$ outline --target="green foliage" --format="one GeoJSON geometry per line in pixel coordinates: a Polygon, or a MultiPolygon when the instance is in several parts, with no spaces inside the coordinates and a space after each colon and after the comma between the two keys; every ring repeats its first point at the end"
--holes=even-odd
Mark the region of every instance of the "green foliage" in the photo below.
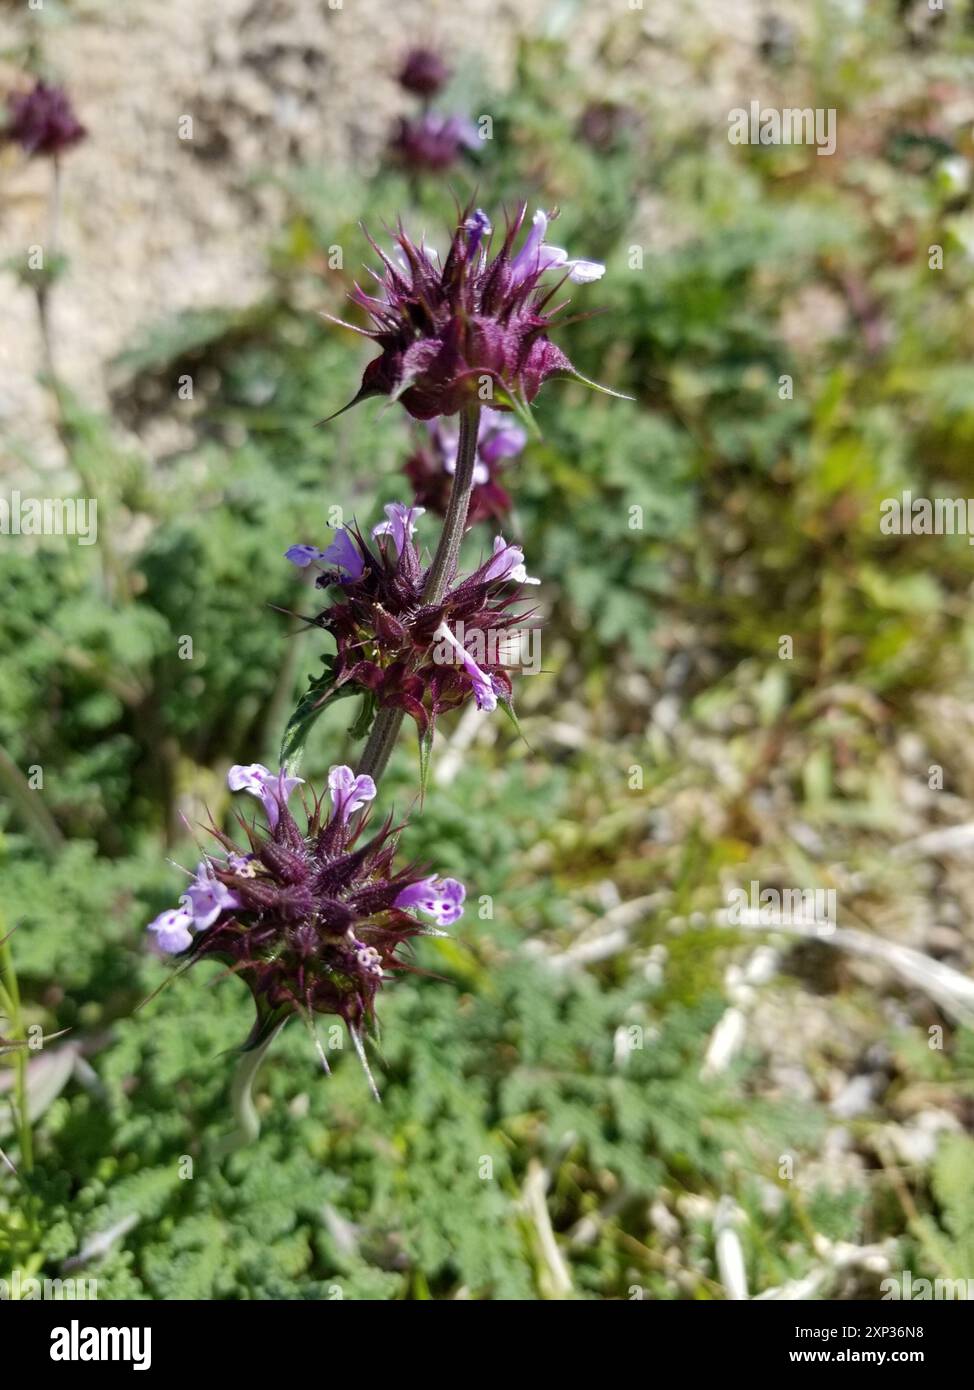
{"type": "MultiPolygon", "coordinates": [[[[318,423],[351,398],[366,359],[361,343],[311,314],[309,303],[336,312],[367,249],[359,219],[379,233],[399,212],[435,239],[453,204],[441,181],[291,167],[267,172],[287,214],[269,255],[268,296],[247,311],[218,307],[145,326],[113,366],[111,416],[89,410],[61,387],[57,401],[67,470],[57,480],[14,426],[4,450],[45,489],[98,496],[100,544],[84,548],[57,538],[0,547],[0,874],[28,1021],[79,1050],[36,1127],[37,1166],[23,1187],[0,1165],[0,1277],[11,1263],[53,1274],[95,1240],[87,1268],[104,1298],[539,1298],[552,1289],[535,1206],[538,1174],[575,1297],[722,1297],[713,1262],[713,1204],[734,1194],[748,1219],[743,1237],[752,1288],[782,1284],[818,1266],[820,1241],[894,1240],[923,1268],[971,1272],[971,1141],[947,1135],[929,1171],[910,1172],[914,1212],[896,1175],[814,1169],[826,1118],[815,1102],[791,1103],[771,1062],[780,1038],[756,1025],[743,1057],[709,1080],[702,1060],[727,1001],[724,975],[752,946],[712,921],[725,877],[831,883],[837,866],[891,912],[916,889],[889,843],[899,791],[888,751],[928,697],[953,693],[974,653],[968,595],[974,555],[963,537],[884,537],[879,505],[911,489],[917,496],[967,491],[974,431],[969,302],[970,194],[951,190],[944,161],[971,158],[960,130],[935,133],[908,94],[884,103],[880,131],[868,103],[891,52],[920,82],[959,74],[968,47],[953,16],[922,51],[909,50],[891,6],[845,20],[832,5],[795,42],[809,104],[839,105],[856,154],[732,147],[632,68],[613,22],[593,73],[574,72],[558,28],[519,47],[516,83],[489,98],[495,137],[455,179],[493,211],[524,197],[564,209],[556,239],[575,254],[602,258],[609,270],[571,309],[606,308],[565,330],[564,345],[583,374],[637,398],[612,401],[570,382],[551,382],[532,412],[538,431],[509,476],[516,504],[509,530],[543,578],[544,673],[516,687],[523,737],[485,720],[446,783],[448,723],[433,747],[423,813],[413,815],[402,848],[470,885],[469,908],[453,941],[428,942],[382,1001],[383,1035],[373,1060],[384,1104],[376,1107],[347,1042],[320,1074],[310,1040],[296,1023],[279,1040],[258,1086],[261,1138],[219,1162],[233,1058],[252,1023],[241,982],[205,969],[171,977],[147,952],[144,923],[173,902],[194,865],[199,822],[226,824],[225,768],[304,751],[303,776],[355,758],[363,726],[326,694],[330,641],[298,624],[317,598],[282,559],[296,541],[322,544],[336,508],[370,526],[382,502],[401,495],[412,436],[401,414],[371,405],[318,423]],[[570,959],[620,901],[650,900],[589,965],[570,959]],[[582,136],[586,107],[609,91],[626,116],[597,149],[582,136]],[[148,465],[141,446],[157,417],[177,415],[179,447],[148,465]],[[322,248],[342,246],[347,268],[326,270],[322,248]],[[796,1153],[794,1183],[777,1178],[781,1152],[796,1153]],[[174,382],[192,376],[195,398],[174,400],[174,382]],[[927,246],[945,246],[942,271],[928,265],[927,246]]],[[[969,1097],[971,1036],[960,1031],[941,1054],[898,1018],[894,1066],[940,1098],[969,1097]]],[[[845,979],[814,982],[864,1048],[889,1024],[845,979]]],[[[415,804],[418,753],[404,736],[381,791],[402,815],[415,804]]],[[[823,1097],[842,1044],[809,1043],[808,1073],[823,1097]]],[[[456,100],[487,101],[477,64],[457,75],[456,100]]],[[[490,542],[486,530],[467,540],[471,560],[490,542]]]]}

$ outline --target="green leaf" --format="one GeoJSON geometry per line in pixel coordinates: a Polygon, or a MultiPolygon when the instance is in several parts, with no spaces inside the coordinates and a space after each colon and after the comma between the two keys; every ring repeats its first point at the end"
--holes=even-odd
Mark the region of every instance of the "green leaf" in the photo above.
{"type": "Polygon", "coordinates": [[[517,715],[510,700],[500,699],[498,703],[513,726],[517,735],[524,743],[527,748],[531,747],[524,735],[517,715]]]}
{"type": "Polygon", "coordinates": [[[420,805],[424,802],[427,788],[431,763],[431,756],[433,744],[433,729],[431,725],[425,734],[421,734],[419,740],[420,764],[420,805]]]}
{"type": "MultiPolygon", "coordinates": [[[[325,708],[338,699],[349,697],[359,692],[359,687],[350,684],[335,686],[334,666],[335,658],[326,656],[322,658],[324,669],[320,676],[311,678],[307,689],[299,701],[287,724],[282,741],[280,755],[280,766],[291,775],[295,774],[300,764],[308,737],[313,726],[325,708]]],[[[364,714],[364,710],[356,722],[355,729],[361,724],[364,714]]]]}
{"type": "Polygon", "coordinates": [[[348,732],[355,739],[368,737],[376,713],[376,699],[374,693],[366,689],[362,694],[362,702],[358,713],[348,732]]]}

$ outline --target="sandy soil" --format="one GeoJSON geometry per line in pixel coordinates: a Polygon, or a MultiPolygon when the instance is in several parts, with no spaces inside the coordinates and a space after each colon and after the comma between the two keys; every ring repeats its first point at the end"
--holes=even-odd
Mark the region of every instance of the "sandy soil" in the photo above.
{"type": "MultiPolygon", "coordinates": [[[[77,0],[54,11],[54,0],[35,13],[19,2],[0,3],[0,51],[10,55],[34,40],[51,75],[66,84],[90,137],[65,158],[59,241],[70,258],[70,273],[58,287],[52,318],[60,371],[89,401],[105,402],[105,365],[143,325],[173,310],[216,304],[235,307],[257,299],[264,285],[265,249],[280,216],[278,194],[257,176],[287,163],[340,162],[373,168],[394,115],[407,101],[393,80],[397,59],[418,38],[470,63],[500,90],[510,82],[517,31],[553,31],[567,36],[578,71],[631,64],[655,90],[684,105],[724,110],[733,103],[754,50],[762,9],[757,0],[692,0],[671,12],[651,3],[631,9],[629,0],[399,0],[273,0],[77,0]],[[193,139],[180,139],[180,119],[192,116],[193,139]],[[693,81],[699,64],[707,65],[708,82],[693,81]]],[[[4,275],[4,311],[0,332],[0,432],[28,440],[31,453],[55,464],[61,459],[44,394],[36,380],[41,358],[32,294],[4,275]]],[[[0,259],[17,261],[47,236],[50,164],[9,149],[0,156],[0,259]]],[[[0,98],[21,82],[17,60],[0,65],[0,98]]]]}

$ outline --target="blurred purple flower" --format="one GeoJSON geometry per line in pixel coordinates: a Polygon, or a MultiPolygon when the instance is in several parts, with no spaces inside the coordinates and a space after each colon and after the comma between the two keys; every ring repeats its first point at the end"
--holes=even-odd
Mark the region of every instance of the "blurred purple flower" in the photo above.
{"type": "Polygon", "coordinates": [[[390,141],[390,150],[395,159],[406,168],[417,171],[442,172],[454,165],[465,150],[475,150],[481,146],[477,129],[468,119],[459,115],[447,115],[431,111],[424,111],[418,115],[401,117],[390,141]]]}
{"type": "Polygon", "coordinates": [[[399,84],[406,90],[417,96],[427,99],[436,95],[446,84],[450,76],[450,70],[440,55],[435,51],[428,48],[418,46],[411,49],[406,55],[399,70],[398,77],[399,84]]]}
{"type": "MultiPolygon", "coordinates": [[[[527,432],[509,415],[485,406],[481,413],[474,481],[467,518],[469,527],[489,517],[501,520],[511,508],[511,497],[499,481],[503,465],[522,451],[527,441],[527,432]]],[[[404,471],[413,487],[417,502],[441,515],[446,515],[455,469],[459,433],[451,420],[440,418],[424,422],[429,443],[419,445],[405,462],[404,471]]]]}
{"type": "Polygon", "coordinates": [[[13,94],[8,101],[8,122],[2,133],[5,138],[19,144],[28,155],[58,155],[82,139],[86,134],[86,130],[77,119],[65,91],[61,87],[51,86],[39,80],[31,91],[13,94]]]}

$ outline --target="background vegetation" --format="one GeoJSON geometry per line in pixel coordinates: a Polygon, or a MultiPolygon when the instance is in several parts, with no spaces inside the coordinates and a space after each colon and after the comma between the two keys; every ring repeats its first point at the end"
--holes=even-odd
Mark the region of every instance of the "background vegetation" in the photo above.
{"type": "MultiPolygon", "coordinates": [[[[444,176],[276,160],[259,169],[287,209],[267,250],[269,293],[243,310],[216,304],[145,326],[110,368],[111,410],[96,409],[61,383],[52,400],[65,450],[55,491],[98,497],[99,545],[0,539],[0,868],[2,905],[29,1023],[67,1032],[30,1062],[35,1169],[0,1173],[0,1272],[82,1270],[111,1298],[724,1298],[715,1234],[728,1221],[741,1239],[750,1293],[873,1298],[887,1273],[974,1276],[974,1034],[961,1000],[929,995],[884,948],[908,946],[965,974],[972,963],[970,837],[920,837],[974,820],[971,724],[973,552],[965,537],[883,537],[877,524],[883,497],[967,495],[974,424],[971,157],[972,11],[878,4],[816,7],[798,25],[767,12],[741,102],[837,108],[839,149],[741,147],[635,77],[618,32],[607,38],[597,70],[576,68],[559,25],[518,35],[514,79],[502,90],[478,88],[475,56],[462,56],[449,105],[493,117],[493,138],[444,176]],[[308,602],[282,551],[295,540],[322,541],[330,505],[371,523],[395,496],[412,439],[405,416],[368,405],[321,429],[315,424],[352,395],[365,358],[358,341],[326,324],[369,251],[359,228],[402,220],[442,243],[454,206],[475,185],[483,206],[561,206],[557,243],[609,265],[581,307],[607,311],[570,328],[565,344],[582,372],[637,397],[631,406],[555,382],[537,401],[538,430],[510,478],[529,570],[544,577],[544,673],[516,690],[526,744],[500,718],[444,728],[432,787],[407,843],[468,882],[474,904],[449,942],[422,942],[419,962],[443,979],[404,978],[385,993],[377,1107],[348,1048],[326,1081],[300,1028],[285,1031],[261,1077],[259,1142],[221,1162],[211,1146],[228,1128],[232,1051],[251,1023],[247,990],[204,965],[160,990],[171,970],[147,949],[144,924],[175,898],[204,808],[225,817],[230,762],[273,761],[291,704],[326,648],[279,613],[308,602]],[[835,943],[730,928],[720,915],[731,887],[750,883],[837,889],[840,922],[878,943],[870,961],[835,943]],[[175,448],[151,443],[173,415],[182,429],[175,448]]],[[[354,751],[341,704],[316,727],[304,773],[313,781],[354,751]]],[[[2,441],[11,481],[50,496],[52,474],[10,417],[2,441]]],[[[412,738],[402,744],[382,796],[407,807],[418,777],[412,738]]],[[[705,86],[713,52],[688,32],[684,43],[705,86]]],[[[0,1146],[24,1170],[12,1123],[0,1106],[0,1146]]]]}

